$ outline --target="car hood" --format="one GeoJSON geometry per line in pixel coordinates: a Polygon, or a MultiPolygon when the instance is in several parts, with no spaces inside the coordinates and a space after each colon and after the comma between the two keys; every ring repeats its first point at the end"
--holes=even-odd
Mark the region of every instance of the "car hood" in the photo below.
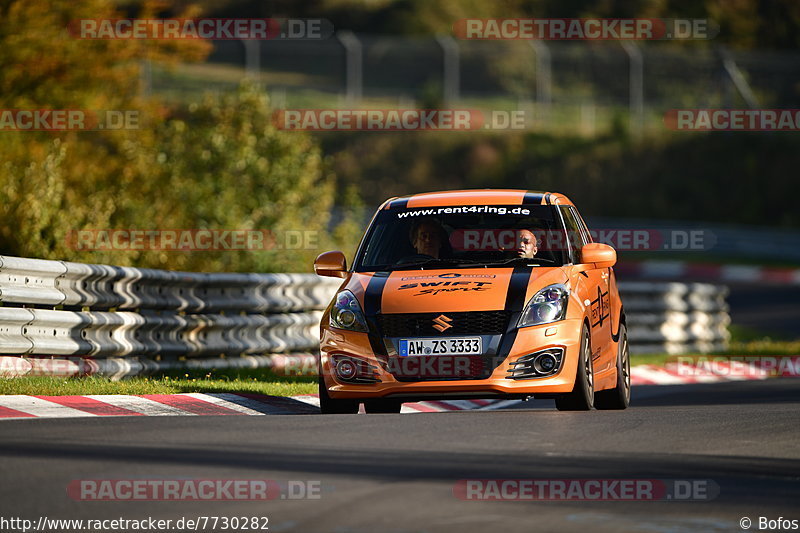
{"type": "Polygon", "coordinates": [[[367,315],[382,313],[412,313],[509,310],[513,307],[521,307],[538,289],[554,283],[564,283],[568,278],[561,267],[507,267],[503,268],[483,268],[448,270],[414,270],[383,272],[357,272],[352,274],[346,285],[357,297],[367,315]]]}

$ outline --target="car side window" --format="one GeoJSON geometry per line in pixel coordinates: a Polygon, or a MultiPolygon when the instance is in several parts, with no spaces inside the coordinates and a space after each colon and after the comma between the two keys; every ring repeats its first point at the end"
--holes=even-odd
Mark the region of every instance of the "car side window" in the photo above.
{"type": "Polygon", "coordinates": [[[570,206],[569,208],[584,237],[584,243],[592,243],[593,239],[584,221],[574,206],[570,206]]]}
{"type": "Polygon", "coordinates": [[[588,242],[586,233],[578,222],[572,210],[569,206],[558,206],[564,221],[570,244],[571,261],[576,264],[581,262],[580,253],[581,248],[588,242]]]}

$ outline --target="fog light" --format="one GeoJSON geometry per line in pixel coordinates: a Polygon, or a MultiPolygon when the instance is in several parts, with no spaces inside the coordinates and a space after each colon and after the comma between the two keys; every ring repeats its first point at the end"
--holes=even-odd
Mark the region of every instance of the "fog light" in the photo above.
{"type": "Polygon", "coordinates": [[[547,352],[538,356],[534,361],[534,367],[536,371],[545,374],[552,372],[557,366],[558,362],[556,358],[553,354],[547,352]]]}
{"type": "Polygon", "coordinates": [[[338,377],[344,380],[350,380],[354,378],[357,373],[357,368],[356,364],[352,361],[348,359],[341,359],[336,363],[335,370],[338,377]]]}

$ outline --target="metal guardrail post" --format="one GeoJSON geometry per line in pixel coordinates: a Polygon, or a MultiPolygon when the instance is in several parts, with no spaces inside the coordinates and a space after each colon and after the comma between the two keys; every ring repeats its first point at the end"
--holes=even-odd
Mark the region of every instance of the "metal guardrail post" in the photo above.
{"type": "Polygon", "coordinates": [[[460,52],[458,43],[452,36],[446,35],[439,35],[435,38],[442,49],[443,69],[443,99],[446,106],[451,106],[460,99],[460,52]]]}
{"type": "Polygon", "coordinates": [[[359,103],[363,95],[363,47],[360,40],[351,31],[341,31],[337,33],[337,38],[342,45],[345,51],[346,71],[346,101],[348,105],[353,105],[359,103]]]}
{"type": "Polygon", "coordinates": [[[149,59],[145,59],[141,61],[140,68],[140,80],[142,95],[145,97],[150,97],[152,94],[152,63],[149,59]]]}
{"type": "Polygon", "coordinates": [[[527,42],[529,42],[534,51],[536,64],[536,101],[537,105],[536,116],[539,121],[545,126],[549,121],[549,117],[552,100],[552,59],[549,47],[543,41],[534,39],[527,42]]]}
{"type": "Polygon", "coordinates": [[[247,77],[254,81],[259,79],[260,71],[260,41],[255,39],[242,39],[241,41],[244,47],[245,55],[245,69],[247,77]]]}
{"type": "Polygon", "coordinates": [[[760,107],[758,100],[740,69],[739,68],[730,52],[724,46],[719,46],[717,50],[722,60],[723,68],[736,89],[751,109],[756,109],[760,107]]]}
{"type": "Polygon", "coordinates": [[[621,44],[628,56],[630,64],[629,75],[629,99],[630,119],[631,131],[638,135],[642,133],[644,122],[643,59],[640,47],[631,41],[622,41],[621,44]]]}

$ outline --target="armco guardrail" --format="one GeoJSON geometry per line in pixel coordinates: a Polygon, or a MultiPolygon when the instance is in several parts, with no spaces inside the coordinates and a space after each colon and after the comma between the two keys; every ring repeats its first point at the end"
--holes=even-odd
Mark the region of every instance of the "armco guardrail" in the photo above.
{"type": "MultiPolygon", "coordinates": [[[[196,368],[270,366],[270,360],[292,360],[266,357],[273,354],[301,354],[303,371],[307,371],[309,356],[318,349],[318,325],[322,314],[341,281],[309,274],[228,274],[192,273],[63,262],[0,256],[0,357],[0,375],[39,374],[70,375],[92,373],[121,376],[179,367],[196,368]]],[[[631,346],[634,352],[662,352],[709,351],[726,347],[728,318],[724,288],[703,284],[655,283],[621,283],[621,289],[627,313],[631,346]]]]}
{"type": "Polygon", "coordinates": [[[0,256],[0,354],[22,356],[84,356],[94,358],[112,358],[125,357],[175,359],[179,357],[218,357],[314,351],[318,348],[318,323],[340,282],[308,274],[220,274],[190,273],[29,259],[0,256]]]}
{"type": "Polygon", "coordinates": [[[730,322],[726,298],[729,290],[724,286],[696,283],[623,282],[618,285],[626,312],[631,350],[636,353],[677,353],[718,351],[727,348],[730,336],[727,328],[730,322]]]}

